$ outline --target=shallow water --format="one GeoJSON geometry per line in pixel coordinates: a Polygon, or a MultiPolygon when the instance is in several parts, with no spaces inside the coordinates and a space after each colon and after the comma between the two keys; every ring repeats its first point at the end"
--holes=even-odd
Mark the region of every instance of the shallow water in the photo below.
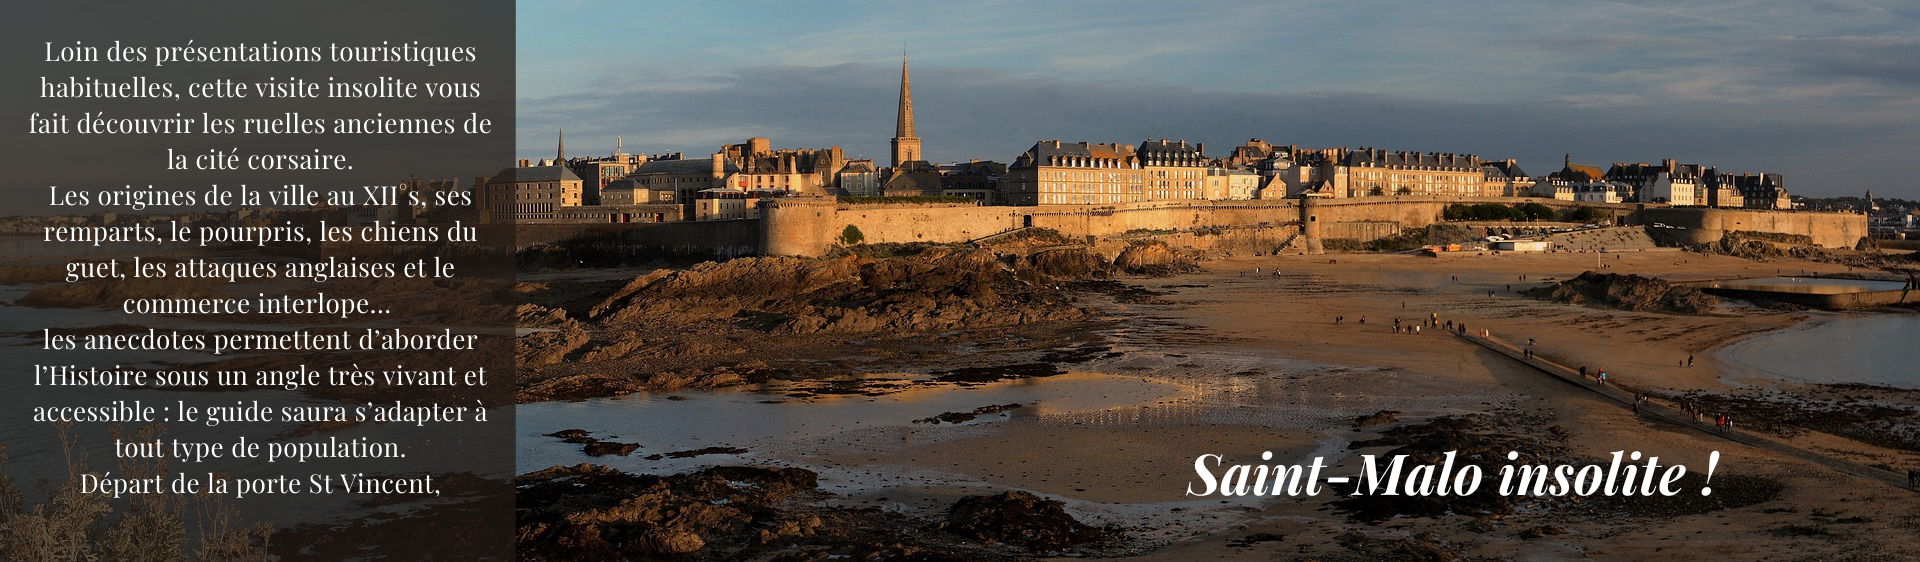
{"type": "Polygon", "coordinates": [[[1859,383],[1920,389],[1920,314],[1904,313],[1880,314],[1830,314],[1806,326],[1777,331],[1740,341],[1722,350],[1718,356],[1728,368],[1727,376],[1736,379],[1782,379],[1806,382],[1835,383],[1859,383]]]}
{"type": "Polygon", "coordinates": [[[1790,277],[1769,277],[1763,278],[1719,281],[1706,284],[1705,287],[1736,290],[1763,291],[1803,294],[1843,294],[1903,289],[1905,283],[1893,281],[1790,277]]]}
{"type": "Polygon", "coordinates": [[[589,462],[640,473],[675,473],[739,458],[779,458],[817,450],[819,440],[881,428],[913,426],[915,421],[950,412],[970,412],[984,406],[1017,403],[1023,406],[1005,413],[983,415],[965,424],[991,423],[1015,416],[1045,416],[1090,412],[1177,398],[1189,392],[1180,385],[1139,377],[1086,373],[975,384],[940,383],[925,375],[879,375],[824,381],[776,382],[740,390],[691,392],[669,395],[643,394],[569,402],[545,402],[518,406],[516,469],[522,473],[553,466],[589,462]],[[580,447],[546,435],[571,427],[590,430],[594,439],[641,444],[641,448],[628,456],[588,457],[580,447]],[[681,459],[646,460],[646,456],[708,447],[735,447],[749,450],[742,455],[707,455],[681,459]]]}

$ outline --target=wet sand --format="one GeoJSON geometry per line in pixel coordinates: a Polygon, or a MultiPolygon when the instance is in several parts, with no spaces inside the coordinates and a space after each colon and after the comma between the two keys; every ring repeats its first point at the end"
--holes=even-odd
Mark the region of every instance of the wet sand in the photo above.
{"type": "MultiPolygon", "coordinates": [[[[1753,380],[1727,380],[1714,351],[1741,339],[1801,324],[1810,315],[1732,303],[1704,316],[1628,312],[1533,300],[1517,293],[1591,270],[1662,277],[1674,281],[1848,271],[1845,266],[1793,261],[1764,262],[1673,252],[1609,254],[1516,254],[1435,258],[1386,254],[1244,257],[1204,262],[1203,272],[1156,279],[1123,279],[1160,295],[1145,300],[1089,295],[1083,299],[1113,322],[1109,354],[1069,366],[1076,371],[1136,376],[1182,387],[1185,393],[1136,404],[1024,408],[986,423],[922,425],[899,423],[849,429],[747,460],[819,470],[824,490],[842,495],[841,505],[881,508],[914,516],[935,516],[959,497],[1019,488],[1066,501],[1069,510],[1087,523],[1120,525],[1135,540],[1120,554],[1146,552],[1149,560],[1248,558],[1360,559],[1387,555],[1352,546],[1356,540],[1411,540],[1470,557],[1688,560],[1861,557],[1899,558],[1920,548],[1920,495],[1688,429],[1640,418],[1622,405],[1434,329],[1415,335],[1392,331],[1395,317],[1410,325],[1433,314],[1514,343],[1534,337],[1538,355],[1560,363],[1605,368],[1616,385],[1636,390],[1723,392],[1753,380]],[[1581,509],[1530,509],[1482,522],[1471,516],[1403,517],[1372,524],[1352,522],[1329,504],[1342,494],[1258,500],[1185,497],[1195,455],[1217,452],[1236,462],[1254,462],[1263,450],[1288,464],[1318,453],[1341,458],[1328,473],[1358,472],[1354,454],[1385,452],[1384,446],[1348,452],[1347,443],[1378,437],[1386,429],[1462,413],[1531,420],[1519,431],[1558,431],[1575,457],[1598,462],[1614,450],[1635,451],[1700,468],[1711,450],[1723,454],[1716,472],[1779,482],[1785,491],[1768,502],[1700,514],[1663,516],[1581,509]],[[1398,423],[1357,429],[1353,418],[1384,410],[1398,411],[1398,423]],[[1547,527],[1566,533],[1527,539],[1547,527]]],[[[1920,456],[1816,432],[1801,432],[1785,440],[1799,447],[1866,464],[1920,466],[1920,456]]]]}
{"type": "MultiPolygon", "coordinates": [[[[1595,269],[1595,254],[1517,254],[1436,258],[1372,254],[1244,258],[1207,262],[1208,273],[1143,283],[1149,288],[1207,285],[1203,288],[1173,289],[1156,313],[1205,330],[1244,336],[1234,347],[1321,361],[1387,366],[1459,385],[1492,385],[1513,398],[1518,409],[1540,413],[1569,433],[1568,446],[1580,457],[1597,460],[1614,450],[1635,450],[1692,466],[1704,465],[1707,451],[1722,452],[1717,474],[1739,474],[1779,480],[1786,490],[1774,501],[1708,514],[1669,518],[1521,513],[1475,528],[1468,517],[1394,519],[1378,525],[1352,524],[1324,512],[1324,497],[1298,504],[1280,501],[1262,510],[1259,523],[1156,551],[1146,559],[1172,560],[1242,556],[1351,557],[1355,552],[1336,545],[1339,535],[1357,530],[1371,537],[1414,537],[1423,532],[1469,556],[1689,560],[1758,559],[1790,552],[1796,557],[1858,556],[1900,558],[1920,544],[1915,532],[1920,496],[1876,481],[1842,475],[1827,468],[1634,416],[1629,409],[1450,336],[1394,334],[1392,320],[1415,321],[1433,314],[1514,343],[1534,337],[1538,354],[1565,364],[1604,367],[1615,382],[1638,389],[1725,391],[1712,351],[1737,339],[1795,325],[1808,315],[1728,303],[1715,315],[1693,316],[1627,312],[1530,300],[1513,292],[1595,269]],[[1521,529],[1551,524],[1568,533],[1534,541],[1520,538],[1521,529]],[[1227,542],[1255,533],[1275,533],[1288,538],[1235,548],[1227,542]],[[1695,367],[1681,365],[1693,353],[1695,367]]],[[[1763,262],[1671,252],[1601,254],[1602,271],[1657,276],[1675,280],[1769,276],[1783,271],[1847,272],[1844,266],[1803,262],[1763,262]]],[[[1839,456],[1920,466],[1913,455],[1809,431],[1791,440],[1798,446],[1839,456]]]]}

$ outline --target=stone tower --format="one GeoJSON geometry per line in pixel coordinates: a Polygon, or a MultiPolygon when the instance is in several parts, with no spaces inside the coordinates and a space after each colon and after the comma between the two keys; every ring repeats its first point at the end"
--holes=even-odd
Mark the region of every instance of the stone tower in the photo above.
{"type": "Polygon", "coordinates": [[[566,159],[564,153],[564,129],[558,130],[557,145],[557,153],[555,161],[555,165],[565,165],[566,159]]]}
{"type": "Polygon", "coordinates": [[[906,58],[903,54],[901,80],[896,130],[896,136],[891,140],[892,152],[892,167],[899,168],[903,162],[922,160],[920,139],[915,134],[910,85],[906,58]]]}

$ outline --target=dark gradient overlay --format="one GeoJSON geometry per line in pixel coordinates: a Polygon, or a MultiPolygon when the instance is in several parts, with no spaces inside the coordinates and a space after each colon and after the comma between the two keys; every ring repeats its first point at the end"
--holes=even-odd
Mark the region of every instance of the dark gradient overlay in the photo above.
{"type": "Polygon", "coordinates": [[[390,559],[508,559],[512,557],[512,330],[510,227],[480,224],[474,178],[494,175],[512,161],[515,33],[511,1],[451,2],[121,2],[34,3],[11,6],[4,46],[5,172],[0,189],[34,203],[0,211],[34,227],[0,238],[0,453],[0,506],[13,532],[0,548],[18,547],[29,530],[74,524],[99,559],[170,558],[155,552],[181,552],[190,560],[270,553],[285,560],[390,559]],[[95,278],[69,281],[67,264],[78,260],[129,274],[135,257],[173,273],[184,264],[235,272],[251,264],[356,263],[451,265],[453,277],[421,278],[353,275],[219,279],[95,278]],[[242,226],[303,230],[307,239],[176,244],[43,242],[41,226],[149,226],[158,231],[242,226]],[[127,298],[317,298],[367,299],[372,314],[122,314],[127,298]],[[49,191],[97,193],[130,186],[132,191],[238,192],[242,184],[253,193],[352,192],[353,204],[260,201],[168,206],[54,205],[49,191]],[[169,151],[197,164],[202,156],[298,155],[340,155],[351,170],[169,170],[169,151]],[[161,47],[319,47],[319,62],[155,62],[161,47]],[[312,82],[373,85],[415,84],[414,98],[263,98],[251,85],[291,78],[312,82]],[[352,349],[241,350],[217,354],[179,341],[213,343],[216,335],[302,333],[351,335],[352,349]],[[226,480],[227,494],[172,492],[111,497],[74,493],[86,474],[116,478],[226,480]],[[327,62],[332,47],[398,47],[404,44],[426,49],[464,48],[473,62],[327,62]],[[37,407],[107,408],[136,402],[156,409],[155,423],[35,423],[37,407]],[[45,98],[43,83],[92,82],[171,85],[173,97],[45,98]],[[189,132],[174,134],[79,134],[75,121],[88,113],[112,119],[192,118],[189,132]],[[143,370],[149,384],[69,386],[35,384],[36,368],[143,370]],[[275,445],[393,444],[392,458],[266,459],[275,445]],[[453,131],[410,134],[335,134],[335,119],[446,119],[453,131]],[[222,456],[200,460],[127,456],[121,443],[223,444],[222,456]],[[318,119],[326,132],[250,134],[206,131],[203,115],[243,126],[243,119],[281,120],[277,126],[318,119]],[[124,350],[47,349],[50,334],[82,340],[91,335],[161,336],[163,350],[144,337],[124,350]],[[397,335],[471,341],[471,349],[365,349],[397,335]],[[438,495],[351,490],[357,479],[430,480],[438,495]],[[461,422],[359,420],[359,413],[448,414],[460,407],[461,422]],[[249,84],[246,98],[194,99],[190,85],[249,84]],[[68,134],[34,134],[34,114],[68,116],[68,134]],[[47,62],[77,43],[101,58],[98,62],[47,62]],[[207,373],[206,384],[160,384],[162,371],[207,373]],[[454,384],[389,377],[391,371],[450,373],[454,384]],[[320,241],[322,222],[357,234],[353,242],[320,241]],[[259,372],[319,372],[318,385],[302,378],[261,381],[259,372]],[[429,97],[427,83],[462,84],[460,98],[429,97]],[[144,48],[145,61],[111,62],[116,46],[144,48]],[[359,371],[359,384],[331,384],[328,369],[359,371]],[[446,240],[455,222],[476,232],[477,242],[446,240]],[[241,440],[258,446],[256,459],[228,457],[241,440]],[[408,227],[436,233],[438,240],[396,239],[408,227]],[[491,134],[466,133],[468,119],[490,119],[491,134]],[[271,490],[235,497],[240,479],[271,490]],[[297,494],[268,483],[281,477],[302,482],[297,494]],[[243,384],[220,384],[220,371],[243,373],[243,384]],[[215,406],[242,421],[211,423],[215,406]],[[179,420],[182,405],[203,410],[195,421],[179,420]],[[397,204],[370,199],[397,195],[397,204]]]}

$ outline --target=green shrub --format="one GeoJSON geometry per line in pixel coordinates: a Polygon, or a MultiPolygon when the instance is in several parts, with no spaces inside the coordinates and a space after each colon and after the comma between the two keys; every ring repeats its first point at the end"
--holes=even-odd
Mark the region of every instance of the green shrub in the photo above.
{"type": "Polygon", "coordinates": [[[865,241],[863,232],[854,225],[847,224],[836,240],[840,245],[847,246],[859,245],[865,241]]]}

